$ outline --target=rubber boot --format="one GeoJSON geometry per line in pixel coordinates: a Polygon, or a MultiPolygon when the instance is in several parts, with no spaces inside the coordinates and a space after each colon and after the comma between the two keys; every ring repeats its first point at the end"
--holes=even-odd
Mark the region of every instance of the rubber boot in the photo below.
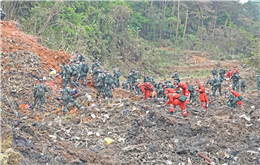
{"type": "Polygon", "coordinates": [[[103,93],[103,99],[106,99],[105,95],[103,93]]]}
{"type": "Polygon", "coordinates": [[[173,112],[170,112],[171,117],[173,114],[173,112]]]}

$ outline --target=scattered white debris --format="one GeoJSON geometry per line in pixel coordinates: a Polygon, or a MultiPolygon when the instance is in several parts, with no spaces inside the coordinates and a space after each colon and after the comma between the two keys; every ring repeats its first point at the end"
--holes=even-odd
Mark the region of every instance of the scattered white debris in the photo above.
{"type": "Polygon", "coordinates": [[[243,117],[244,118],[248,121],[252,120],[250,118],[249,116],[248,118],[245,114],[238,117],[242,118],[243,117]]]}

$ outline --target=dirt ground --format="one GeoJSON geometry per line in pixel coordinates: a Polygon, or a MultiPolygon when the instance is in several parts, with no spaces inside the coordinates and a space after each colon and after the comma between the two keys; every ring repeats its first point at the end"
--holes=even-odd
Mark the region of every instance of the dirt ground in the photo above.
{"type": "MultiPolygon", "coordinates": [[[[254,165],[259,164],[260,114],[260,93],[254,90],[256,77],[254,72],[249,68],[240,73],[245,78],[248,86],[246,93],[242,94],[245,111],[239,108],[235,109],[227,106],[228,98],[216,96],[210,98],[210,106],[208,110],[203,109],[198,100],[192,105],[187,105],[188,117],[183,119],[180,107],[175,108],[174,116],[169,116],[169,106],[161,108],[166,100],[153,98],[143,101],[143,96],[135,96],[129,92],[120,88],[113,90],[114,99],[100,99],[95,102],[96,91],[93,85],[89,85],[88,88],[76,88],[80,94],[74,99],[84,108],[80,111],[72,104],[68,104],[68,111],[65,117],[62,116],[61,91],[62,80],[58,76],[49,75],[49,71],[40,71],[51,67],[55,68],[57,62],[54,57],[59,60],[64,59],[69,60],[70,56],[62,51],[53,51],[41,47],[34,38],[19,32],[14,25],[4,21],[1,42],[3,52],[1,54],[1,108],[2,112],[1,121],[1,164],[20,164],[24,165],[39,164],[55,164],[59,165],[66,164],[80,165],[99,164],[131,164],[194,165],[204,165],[209,164],[199,154],[208,157],[208,161],[215,165],[222,164],[235,165],[239,164],[248,165],[254,165]],[[27,105],[32,103],[34,86],[38,83],[39,75],[47,78],[44,82],[48,89],[45,98],[45,110],[42,114],[38,103],[34,111],[29,111],[27,105]],[[30,47],[25,48],[23,43],[30,47]],[[18,46],[14,46],[17,42],[18,46]]],[[[223,89],[228,88],[233,82],[224,80],[223,89]]],[[[180,79],[194,83],[197,78],[180,79]]],[[[208,77],[201,77],[201,81],[206,81],[208,77]]]]}

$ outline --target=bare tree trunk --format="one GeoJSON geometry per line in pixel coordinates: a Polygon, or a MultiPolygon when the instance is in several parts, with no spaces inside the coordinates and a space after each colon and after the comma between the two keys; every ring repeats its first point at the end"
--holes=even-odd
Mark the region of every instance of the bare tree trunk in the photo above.
{"type": "Polygon", "coordinates": [[[217,4],[214,18],[214,23],[213,36],[214,36],[215,29],[217,16],[218,6],[219,2],[217,2],[217,4]]]}
{"type": "MultiPolygon", "coordinates": [[[[151,0],[151,3],[148,16],[148,20],[149,20],[150,14],[151,13],[152,15],[151,10],[153,11],[153,0],[151,0]]],[[[150,26],[149,22],[148,21],[147,32],[149,32],[150,26]]]]}
{"type": "Polygon", "coordinates": [[[164,20],[165,16],[166,9],[169,2],[168,0],[167,0],[167,4],[166,1],[166,0],[165,1],[165,6],[164,10],[161,21],[160,30],[160,40],[162,35],[161,29],[162,31],[162,21],[164,20]]]}
{"type": "MultiPolygon", "coordinates": [[[[173,28],[172,30],[173,26],[173,22],[171,22],[170,26],[171,24],[170,31],[170,39],[171,39],[173,28]]],[[[174,1],[172,9],[171,17],[175,16],[174,15],[174,13],[175,1],[174,1]]]]}
{"type": "Polygon", "coordinates": [[[235,7],[233,7],[232,10],[227,18],[225,22],[224,28],[225,30],[228,20],[230,17],[235,7]]]}
{"type": "Polygon", "coordinates": [[[183,39],[185,36],[187,24],[188,14],[188,8],[186,11],[186,15],[185,26],[183,35],[183,39]]]}
{"type": "Polygon", "coordinates": [[[178,10],[177,19],[178,17],[177,21],[176,34],[176,42],[178,39],[178,33],[179,19],[179,10],[180,4],[180,0],[178,0],[178,10]]]}

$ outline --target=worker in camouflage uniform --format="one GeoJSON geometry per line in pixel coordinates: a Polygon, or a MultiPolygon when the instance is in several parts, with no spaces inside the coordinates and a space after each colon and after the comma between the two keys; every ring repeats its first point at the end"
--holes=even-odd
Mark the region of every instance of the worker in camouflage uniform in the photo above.
{"type": "Polygon", "coordinates": [[[89,68],[87,64],[85,63],[85,59],[82,59],[82,62],[80,66],[80,75],[79,76],[83,86],[86,87],[87,83],[86,85],[86,79],[89,68]]]}
{"type": "Polygon", "coordinates": [[[114,76],[113,74],[114,81],[116,88],[120,87],[119,76],[120,78],[121,74],[118,68],[114,65],[112,68],[114,69],[114,76]]]}
{"type": "Polygon", "coordinates": [[[259,72],[257,79],[257,87],[259,91],[260,89],[260,74],[259,72]]]}
{"type": "Polygon", "coordinates": [[[62,70],[60,74],[61,74],[61,76],[63,79],[63,89],[65,88],[69,81],[72,85],[77,86],[74,82],[71,81],[71,77],[72,71],[69,65],[65,65],[63,66],[59,63],[56,65],[62,69],[60,70],[62,70]]]}
{"type": "Polygon", "coordinates": [[[175,80],[173,81],[179,83],[180,82],[179,73],[178,75],[177,70],[175,70],[175,72],[173,76],[171,77],[175,80]]]}
{"type": "Polygon", "coordinates": [[[161,82],[159,83],[155,83],[155,86],[153,87],[157,88],[155,90],[157,93],[157,98],[163,98],[164,92],[163,94],[164,91],[162,87],[162,83],[161,82]]]}
{"type": "Polygon", "coordinates": [[[164,80],[164,85],[167,86],[167,83],[171,83],[172,82],[168,80],[167,81],[165,77],[164,80]]]}
{"type": "Polygon", "coordinates": [[[41,103],[40,107],[41,109],[41,112],[45,111],[44,110],[45,96],[45,92],[48,92],[48,90],[46,86],[42,83],[43,81],[43,79],[41,79],[39,80],[40,84],[36,85],[34,91],[34,98],[35,98],[33,102],[31,108],[30,106],[29,110],[33,110],[35,106],[38,101],[39,99],[41,103]]]}
{"type": "Polygon", "coordinates": [[[96,58],[95,64],[94,62],[91,68],[91,70],[93,73],[96,66],[96,69],[100,69],[100,64],[96,58]]]}
{"type": "Polygon", "coordinates": [[[194,86],[191,85],[187,82],[186,81],[188,88],[188,89],[190,93],[190,99],[191,103],[194,103],[195,101],[195,97],[196,95],[194,86]]]}
{"type": "Polygon", "coordinates": [[[145,75],[145,72],[143,73],[144,83],[147,82],[148,82],[148,76],[145,75]]]}
{"type": "Polygon", "coordinates": [[[210,87],[206,90],[211,90],[213,93],[214,80],[215,79],[208,79],[205,85],[206,87],[209,83],[210,87]]]}
{"type": "Polygon", "coordinates": [[[244,70],[247,66],[245,63],[243,66],[243,68],[244,70]]]}
{"type": "Polygon", "coordinates": [[[237,106],[237,102],[235,100],[235,96],[231,93],[233,92],[229,91],[229,102],[231,103],[227,104],[231,107],[236,108],[237,106]]]}
{"type": "Polygon", "coordinates": [[[235,70],[234,72],[233,70],[233,74],[230,78],[230,80],[233,79],[232,89],[235,90],[236,87],[236,91],[239,92],[239,79],[241,78],[238,73],[237,75],[235,70]]]}
{"type": "Polygon", "coordinates": [[[221,83],[224,81],[219,77],[216,76],[218,75],[215,75],[213,81],[213,91],[212,96],[215,96],[215,93],[217,89],[219,89],[219,93],[221,97],[222,96],[221,87],[221,83]]]}
{"type": "Polygon", "coordinates": [[[83,108],[84,107],[80,107],[76,101],[71,97],[73,95],[73,91],[70,89],[70,85],[68,84],[67,84],[65,89],[63,89],[62,94],[61,100],[63,101],[63,116],[65,116],[65,114],[67,111],[67,106],[69,102],[74,104],[78,109],[78,110],[82,110],[83,108]]]}
{"type": "Polygon", "coordinates": [[[221,68],[219,70],[219,75],[222,80],[224,80],[225,70],[221,68]]]}
{"type": "Polygon", "coordinates": [[[105,68],[105,76],[106,74],[105,79],[105,89],[104,93],[106,93],[106,96],[111,99],[113,99],[113,95],[111,90],[112,86],[112,85],[114,82],[112,75],[108,70],[108,68],[105,68]]]}
{"type": "Polygon", "coordinates": [[[245,81],[241,76],[241,89],[242,93],[245,93],[245,88],[246,86],[245,81]]]}
{"type": "Polygon", "coordinates": [[[76,61],[82,62],[84,60],[85,62],[85,59],[83,55],[79,54],[78,50],[77,52],[76,50],[76,61]]]}
{"type": "Polygon", "coordinates": [[[6,14],[3,10],[2,6],[0,6],[0,10],[1,20],[3,20],[5,18],[6,14]]]}
{"type": "Polygon", "coordinates": [[[96,87],[97,85],[97,90],[98,92],[97,93],[96,100],[98,100],[98,98],[102,92],[103,94],[103,99],[105,99],[104,87],[104,83],[105,79],[104,72],[102,71],[101,70],[96,80],[97,84],[96,87]]]}
{"type": "Polygon", "coordinates": [[[143,91],[142,93],[140,86],[138,85],[141,84],[137,81],[135,84],[135,96],[140,95],[142,95],[143,91]]]}
{"type": "Polygon", "coordinates": [[[129,84],[130,90],[130,92],[132,92],[133,84],[132,85],[133,81],[133,74],[131,70],[130,72],[127,76],[127,84],[129,84]]]}
{"type": "Polygon", "coordinates": [[[98,76],[100,72],[100,68],[94,67],[93,71],[91,75],[91,77],[97,77],[98,76]]]}
{"type": "Polygon", "coordinates": [[[127,81],[126,81],[122,83],[122,88],[126,90],[128,89],[128,88],[127,84],[128,86],[127,81]]]}
{"type": "Polygon", "coordinates": [[[71,78],[73,75],[73,80],[74,84],[77,84],[75,85],[80,86],[78,82],[77,81],[77,80],[79,76],[79,68],[78,67],[80,66],[76,65],[75,66],[75,62],[73,59],[71,62],[70,68],[71,66],[72,73],[71,78]]]}
{"type": "Polygon", "coordinates": [[[135,83],[138,79],[138,74],[134,69],[133,72],[132,77],[133,85],[133,87],[135,83]]]}
{"type": "Polygon", "coordinates": [[[211,72],[213,76],[213,77],[218,74],[218,72],[215,68],[214,66],[213,69],[211,72]]]}

